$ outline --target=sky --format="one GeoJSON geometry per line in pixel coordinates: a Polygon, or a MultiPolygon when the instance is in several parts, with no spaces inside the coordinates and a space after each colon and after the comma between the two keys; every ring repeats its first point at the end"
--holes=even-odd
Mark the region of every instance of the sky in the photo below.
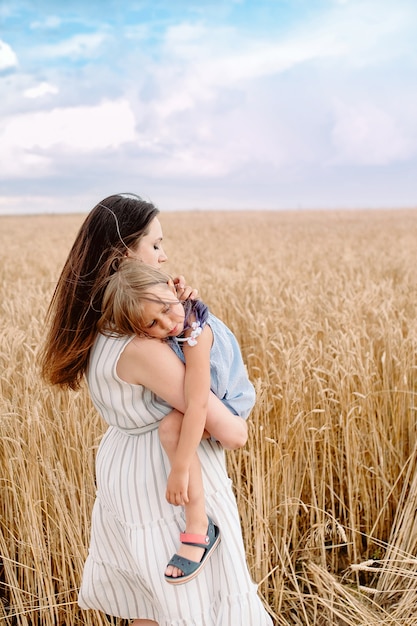
{"type": "Polygon", "coordinates": [[[161,210],[409,208],[417,205],[417,0],[101,0],[0,0],[0,214],[86,212],[108,194],[130,191],[154,202],[161,210]]]}

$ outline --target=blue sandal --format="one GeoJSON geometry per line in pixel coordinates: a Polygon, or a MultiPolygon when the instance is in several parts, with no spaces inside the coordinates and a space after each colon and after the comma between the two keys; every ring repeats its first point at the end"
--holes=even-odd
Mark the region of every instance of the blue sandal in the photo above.
{"type": "Polygon", "coordinates": [[[169,576],[165,574],[165,580],[171,584],[182,584],[191,580],[199,574],[220,542],[220,533],[219,529],[209,517],[208,519],[208,527],[206,535],[199,535],[187,533],[180,533],[180,539],[181,543],[203,548],[205,551],[200,561],[196,562],[185,558],[177,554],[172,557],[167,566],[173,566],[179,569],[183,572],[182,576],[175,577],[169,576]]]}

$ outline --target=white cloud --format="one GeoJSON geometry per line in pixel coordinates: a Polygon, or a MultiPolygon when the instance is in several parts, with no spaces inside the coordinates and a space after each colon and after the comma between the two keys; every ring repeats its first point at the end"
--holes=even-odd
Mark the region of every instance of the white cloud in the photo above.
{"type": "Polygon", "coordinates": [[[330,29],[319,33],[311,31],[291,34],[280,38],[253,35],[243,41],[242,36],[232,28],[219,28],[215,29],[197,24],[180,24],[167,30],[164,46],[166,58],[163,60],[171,65],[180,65],[194,75],[198,75],[208,83],[221,86],[280,73],[301,63],[319,58],[335,58],[347,53],[346,46],[337,34],[330,29]]]}
{"type": "MultiPolygon", "coordinates": [[[[75,187],[109,185],[115,180],[137,181],[138,175],[156,188],[179,185],[178,204],[188,189],[206,186],[207,196],[214,197],[223,184],[229,198],[245,197],[246,189],[280,189],[288,182],[288,198],[303,196],[305,203],[312,202],[309,188],[301,183],[311,178],[313,189],[325,169],[323,188],[328,195],[338,176],[352,170],[356,182],[360,174],[368,194],[369,176],[394,162],[396,174],[409,168],[417,149],[416,91],[412,81],[417,4],[412,0],[329,0],[303,13],[304,2],[290,23],[270,23],[261,34],[255,25],[212,20],[214,11],[174,11],[163,21],[133,22],[117,24],[114,37],[111,22],[95,22],[96,33],[84,34],[93,22],[74,20],[70,26],[85,32],[56,43],[40,31],[30,33],[41,45],[27,52],[17,47],[22,71],[6,74],[0,121],[0,156],[3,176],[10,190],[24,185],[20,178],[45,176],[49,194],[63,172],[61,194],[73,194],[75,187]],[[99,100],[102,93],[113,99],[96,106],[85,106],[99,100]],[[39,112],[51,101],[60,108],[39,112]],[[73,60],[89,59],[74,71],[73,60]]],[[[32,28],[54,28],[54,19],[40,17],[32,28]]]]}
{"type": "Polygon", "coordinates": [[[38,29],[55,29],[59,27],[62,23],[61,19],[57,16],[47,16],[44,20],[32,22],[29,27],[35,30],[38,29]]]}
{"type": "Polygon", "coordinates": [[[385,36],[401,29],[407,11],[372,12],[368,0],[361,5],[352,2],[290,32],[279,38],[261,38],[255,33],[243,41],[243,34],[229,27],[208,28],[204,23],[181,23],[168,28],[158,61],[143,65],[140,77],[144,86],[148,77],[150,87],[137,107],[137,118],[140,126],[141,144],[148,152],[140,154],[140,171],[151,176],[156,170],[160,177],[220,178],[243,170],[266,171],[275,176],[286,168],[316,163],[332,165],[349,164],[382,165],[404,159],[413,154],[415,142],[408,137],[413,124],[411,113],[402,120],[403,103],[399,97],[396,104],[385,109],[377,104],[381,92],[380,77],[374,81],[371,69],[366,76],[371,79],[365,86],[355,82],[358,65],[372,68],[387,52],[384,47],[385,36]],[[351,94],[352,104],[332,109],[332,99],[351,94]],[[291,76],[293,68],[297,71],[298,82],[291,76]],[[333,130],[328,123],[334,113],[333,130]],[[368,105],[362,103],[368,95],[368,105]]]}
{"type": "Polygon", "coordinates": [[[64,108],[13,116],[3,119],[0,128],[0,158],[3,176],[20,177],[33,177],[47,172],[53,164],[54,156],[63,151],[74,155],[110,149],[116,149],[126,142],[135,141],[135,119],[129,103],[125,100],[106,101],[97,106],[64,108]]]}
{"type": "Polygon", "coordinates": [[[243,88],[255,80],[274,77],[302,66],[310,66],[313,71],[334,69],[352,71],[361,68],[381,66],[389,59],[408,57],[414,36],[411,24],[415,23],[416,11],[408,2],[398,5],[382,0],[377,11],[374,0],[361,0],[361,2],[344,2],[308,20],[279,36],[269,34],[260,36],[256,31],[249,35],[231,27],[206,25],[202,22],[194,23],[187,22],[179,23],[167,29],[161,50],[161,62],[156,67],[152,63],[152,81],[158,84],[161,96],[156,104],[158,113],[164,121],[173,114],[197,108],[203,102],[215,101],[222,89],[243,88]]]}
{"type": "Polygon", "coordinates": [[[58,43],[54,44],[40,46],[32,50],[33,55],[45,58],[52,58],[63,57],[67,59],[87,58],[95,55],[107,38],[106,34],[102,33],[92,33],[90,34],[82,34],[76,35],[58,43]]]}
{"type": "Polygon", "coordinates": [[[151,32],[151,27],[147,24],[142,23],[140,24],[130,24],[125,27],[123,34],[127,39],[138,40],[142,40],[146,39],[150,36],[151,32]]]}
{"type": "Polygon", "coordinates": [[[333,142],[336,149],[336,162],[360,165],[384,165],[407,159],[417,152],[416,137],[412,140],[408,129],[402,126],[402,120],[394,115],[371,103],[363,103],[352,105],[339,102],[335,107],[335,122],[332,133],[333,142]]]}
{"type": "Polygon", "coordinates": [[[18,61],[17,56],[9,44],[1,40],[0,41],[0,71],[5,70],[12,69],[18,65],[18,61]]]}
{"type": "Polygon", "coordinates": [[[401,59],[404,55],[408,57],[411,51],[415,51],[415,21],[417,16],[416,5],[407,0],[393,3],[389,0],[362,0],[358,2],[345,2],[321,18],[317,19],[309,26],[313,28],[317,35],[332,30],[334,37],[345,45],[346,53],[344,60],[346,66],[355,67],[375,67],[382,64],[387,60],[401,59]]]}
{"type": "Polygon", "coordinates": [[[9,196],[5,195],[0,196],[0,215],[16,214],[14,215],[22,214],[26,215],[44,213],[80,212],[88,210],[88,208],[94,205],[95,198],[87,194],[82,195],[72,194],[56,196],[45,193],[37,195],[31,193],[26,195],[9,196]]]}
{"type": "Polygon", "coordinates": [[[31,99],[34,99],[42,97],[46,95],[54,95],[60,92],[58,88],[46,82],[42,82],[35,86],[36,87],[29,88],[24,91],[24,97],[31,99]]]}

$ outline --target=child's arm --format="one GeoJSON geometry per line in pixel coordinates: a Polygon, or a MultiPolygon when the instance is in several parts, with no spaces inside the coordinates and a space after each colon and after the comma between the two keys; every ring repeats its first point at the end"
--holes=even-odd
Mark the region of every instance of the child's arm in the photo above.
{"type": "Polygon", "coordinates": [[[193,457],[202,438],[207,418],[208,402],[210,391],[210,351],[213,339],[211,328],[207,324],[199,337],[196,345],[192,346],[185,344],[183,348],[186,364],[184,384],[185,408],[178,445],[168,479],[166,497],[171,504],[183,504],[188,502],[188,486],[189,468],[193,457]]]}
{"type": "MultiPolygon", "coordinates": [[[[129,383],[143,385],[165,400],[168,404],[182,413],[185,413],[185,397],[184,390],[185,368],[183,363],[166,342],[158,342],[151,338],[141,338],[137,337],[126,346],[119,359],[117,366],[117,372],[121,379],[129,383]]],[[[247,438],[247,423],[240,417],[232,414],[216,395],[211,391],[208,400],[208,410],[206,427],[207,431],[227,449],[236,449],[245,445],[247,438]]],[[[198,346],[192,346],[190,350],[194,349],[198,346]]]]}

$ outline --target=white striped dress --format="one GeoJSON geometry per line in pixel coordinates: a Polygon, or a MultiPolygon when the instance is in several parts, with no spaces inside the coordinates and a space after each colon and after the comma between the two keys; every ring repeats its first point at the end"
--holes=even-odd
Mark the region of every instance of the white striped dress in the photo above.
{"type": "Polygon", "coordinates": [[[106,337],[100,334],[93,348],[87,377],[92,400],[109,427],[101,442],[96,459],[97,494],[93,510],[90,549],[85,565],[78,601],[82,609],[98,609],[109,615],[130,619],[136,618],[154,620],[160,626],[271,626],[272,622],[257,594],[257,588],[250,577],[246,562],[237,506],[226,470],[224,451],[219,443],[209,440],[202,441],[198,450],[203,472],[207,513],[220,528],[221,542],[202,572],[194,579],[182,585],[169,585],[164,578],[166,564],[179,547],[179,533],[185,529],[182,508],[170,505],[165,498],[166,485],[169,468],[168,460],[160,445],[157,427],[160,419],[169,412],[171,407],[144,387],[123,382],[116,374],[118,358],[132,337],[106,337]]]}

